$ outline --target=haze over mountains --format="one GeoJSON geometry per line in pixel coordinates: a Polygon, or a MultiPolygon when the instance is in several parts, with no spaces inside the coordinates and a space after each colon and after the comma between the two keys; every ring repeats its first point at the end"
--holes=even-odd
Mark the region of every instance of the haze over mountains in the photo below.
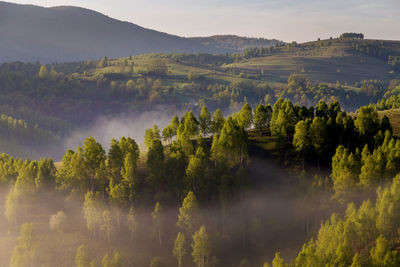
{"type": "Polygon", "coordinates": [[[228,44],[214,41],[206,43],[203,39],[188,39],[144,28],[134,24],[113,19],[95,11],[76,7],[61,7],[47,8],[30,5],[19,5],[0,1],[0,33],[2,37],[0,43],[0,62],[21,61],[28,62],[39,61],[43,63],[49,63],[59,61],[78,61],[92,59],[99,59],[105,56],[115,58],[146,53],[196,52],[219,53],[234,52],[243,47],[247,47],[255,40],[238,37],[233,38],[237,44],[240,40],[240,46],[233,44],[228,44]]]}

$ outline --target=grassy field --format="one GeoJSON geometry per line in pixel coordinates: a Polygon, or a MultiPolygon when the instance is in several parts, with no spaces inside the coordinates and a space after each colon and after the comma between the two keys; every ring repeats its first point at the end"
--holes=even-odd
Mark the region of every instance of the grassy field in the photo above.
{"type": "MultiPolygon", "coordinates": [[[[386,61],[379,58],[355,51],[350,40],[340,40],[337,39],[318,42],[305,43],[291,48],[285,47],[279,48],[279,51],[270,56],[258,58],[253,58],[223,66],[226,68],[237,69],[240,71],[252,73],[259,73],[263,70],[262,80],[273,81],[285,82],[291,73],[302,73],[311,80],[319,82],[330,83],[335,83],[338,81],[343,84],[351,84],[358,81],[376,79],[388,81],[394,78],[391,68],[386,61]]],[[[381,46],[395,53],[399,53],[400,42],[391,42],[381,46]]],[[[375,42],[375,40],[361,40],[356,42],[367,44],[375,42]]]]}
{"type": "Polygon", "coordinates": [[[184,63],[173,59],[172,55],[160,54],[150,54],[112,60],[109,67],[101,68],[95,68],[78,77],[90,80],[102,74],[124,72],[124,63],[128,63],[129,66],[133,65],[134,72],[127,74],[126,81],[139,78],[138,70],[146,68],[149,61],[156,58],[161,59],[168,67],[169,75],[163,79],[163,83],[178,87],[190,82],[187,78],[188,73],[192,72],[217,83],[227,83],[250,80],[257,82],[266,82],[273,86],[281,86],[287,83],[288,76],[293,73],[303,73],[309,80],[322,83],[334,84],[338,81],[343,85],[348,85],[351,89],[351,85],[362,80],[371,80],[376,79],[386,81],[396,78],[397,73],[393,72],[391,66],[387,64],[387,61],[379,57],[356,51],[353,46],[355,42],[365,45],[378,46],[383,50],[393,55],[400,54],[400,42],[390,41],[364,40],[333,39],[306,43],[293,46],[287,46],[275,47],[271,55],[263,57],[239,58],[232,63],[215,65],[207,64],[184,63]]]}

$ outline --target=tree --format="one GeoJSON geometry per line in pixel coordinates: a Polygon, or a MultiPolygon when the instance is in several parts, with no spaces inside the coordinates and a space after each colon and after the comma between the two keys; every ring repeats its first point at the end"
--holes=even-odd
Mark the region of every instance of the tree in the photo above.
{"type": "Polygon", "coordinates": [[[270,119],[271,114],[267,108],[263,104],[259,104],[256,108],[254,115],[254,128],[260,131],[260,135],[262,135],[262,130],[267,128],[268,127],[268,123],[270,119]]]}
{"type": "Polygon", "coordinates": [[[170,124],[169,126],[165,127],[162,132],[163,139],[166,143],[168,141],[170,144],[172,141],[172,137],[176,135],[176,130],[175,132],[173,128],[170,124]]]}
{"type": "Polygon", "coordinates": [[[90,261],[87,252],[87,250],[85,245],[80,245],[82,246],[79,246],[75,255],[75,260],[77,267],[90,267],[90,261]]]}
{"type": "Polygon", "coordinates": [[[184,132],[191,138],[192,138],[198,134],[199,130],[199,123],[195,116],[194,117],[193,111],[189,111],[191,112],[186,113],[184,117],[184,132]]]}
{"type": "Polygon", "coordinates": [[[211,252],[211,248],[209,240],[209,237],[206,231],[206,229],[204,225],[203,224],[200,228],[193,236],[192,252],[193,262],[199,267],[207,267],[209,263],[209,260],[211,252]]]}
{"type": "Polygon", "coordinates": [[[158,139],[154,139],[151,145],[147,154],[147,166],[149,171],[151,175],[150,177],[150,181],[153,186],[158,188],[162,183],[163,181],[161,180],[163,175],[164,165],[164,149],[160,140],[158,139]]]}
{"type": "Polygon", "coordinates": [[[164,217],[162,213],[162,207],[159,202],[156,202],[154,209],[155,210],[151,213],[153,224],[153,234],[156,235],[160,245],[162,245],[162,241],[163,227],[164,217]]]}
{"type": "Polygon", "coordinates": [[[360,184],[366,188],[370,188],[373,185],[377,183],[380,179],[382,175],[380,167],[377,163],[374,158],[375,158],[374,155],[367,155],[362,165],[360,174],[359,176],[360,184]]]}
{"type": "Polygon", "coordinates": [[[183,261],[184,257],[186,254],[186,241],[185,237],[183,233],[179,232],[176,239],[174,243],[173,254],[177,259],[178,265],[178,267],[182,267],[183,265],[183,261]]]}
{"type": "Polygon", "coordinates": [[[206,106],[203,106],[200,114],[199,119],[200,133],[204,136],[208,135],[210,133],[211,127],[211,116],[209,112],[208,111],[206,106]]]}
{"type": "Polygon", "coordinates": [[[354,122],[355,126],[359,133],[367,138],[366,140],[370,140],[378,131],[379,130],[380,122],[379,124],[378,114],[374,107],[370,106],[363,106],[365,107],[361,107],[357,113],[357,116],[354,122]]]}
{"type": "Polygon", "coordinates": [[[47,159],[43,158],[39,160],[37,170],[37,174],[35,180],[35,184],[38,191],[49,189],[54,186],[55,182],[56,170],[54,163],[52,159],[47,159]]]}
{"type": "Polygon", "coordinates": [[[106,253],[101,262],[101,266],[104,267],[121,267],[122,265],[122,259],[120,253],[115,249],[111,258],[109,257],[108,253],[106,253]]]}
{"type": "Polygon", "coordinates": [[[327,144],[327,127],[325,119],[321,117],[315,117],[312,122],[310,126],[310,130],[311,142],[315,151],[317,152],[318,158],[318,170],[320,167],[320,158],[325,151],[327,144]]]}
{"type": "Polygon", "coordinates": [[[196,217],[198,209],[198,203],[196,198],[193,192],[191,191],[190,191],[185,198],[183,202],[182,207],[179,208],[179,212],[177,226],[186,232],[191,234],[193,230],[196,223],[196,217]]]}
{"type": "Polygon", "coordinates": [[[359,254],[357,253],[356,253],[353,258],[352,263],[350,267],[362,267],[362,266],[359,254]]]}
{"type": "Polygon", "coordinates": [[[103,238],[109,242],[111,241],[112,223],[112,218],[109,210],[104,210],[102,214],[102,219],[100,227],[101,232],[103,236],[103,238]]]}
{"type": "Polygon", "coordinates": [[[214,112],[211,124],[211,130],[213,134],[215,134],[219,135],[222,129],[225,122],[225,120],[222,113],[220,109],[218,109],[214,112]]]}
{"type": "Polygon", "coordinates": [[[85,139],[83,146],[83,156],[86,170],[86,174],[89,176],[91,187],[92,192],[95,192],[96,184],[96,178],[98,178],[96,174],[102,165],[105,166],[105,158],[106,160],[105,152],[102,147],[100,143],[96,142],[96,140],[92,137],[90,137],[85,139]]]}
{"type": "Polygon", "coordinates": [[[161,141],[161,137],[160,132],[156,124],[155,126],[154,124],[153,128],[149,129],[146,129],[144,139],[144,143],[146,148],[149,149],[154,139],[160,139],[161,141]]]}
{"type": "Polygon", "coordinates": [[[137,217],[136,215],[133,207],[131,207],[127,216],[127,222],[128,232],[129,230],[131,240],[133,239],[134,235],[138,228],[138,224],[137,217]]]}
{"type": "Polygon", "coordinates": [[[174,131],[176,135],[176,132],[180,124],[180,123],[179,119],[177,115],[174,115],[172,119],[171,118],[171,123],[170,125],[174,131]]]}
{"type": "Polygon", "coordinates": [[[272,267],[286,267],[287,265],[284,260],[281,256],[279,252],[275,253],[275,256],[272,262],[272,267]]]}
{"type": "Polygon", "coordinates": [[[381,267],[385,266],[398,266],[400,263],[397,251],[391,251],[391,247],[389,241],[385,239],[385,237],[381,235],[377,238],[376,242],[376,246],[372,248],[370,252],[373,266],[377,266],[381,267]]]}
{"type": "Polygon", "coordinates": [[[247,102],[242,108],[238,115],[238,125],[243,128],[246,129],[250,128],[253,123],[253,113],[251,108],[249,104],[247,102]]]}
{"type": "Polygon", "coordinates": [[[338,146],[335,154],[332,159],[332,172],[331,177],[333,181],[333,187],[335,191],[335,197],[339,199],[339,200],[346,196],[348,192],[354,189],[358,182],[358,176],[360,169],[360,165],[358,160],[353,153],[349,154],[347,149],[342,146],[338,146]]]}
{"type": "Polygon", "coordinates": [[[85,200],[83,204],[84,218],[86,219],[87,225],[88,230],[92,231],[93,234],[96,238],[96,234],[100,229],[102,218],[102,213],[101,204],[99,200],[99,195],[90,191],[88,192],[87,192],[85,196],[85,200]]]}
{"type": "Polygon", "coordinates": [[[379,231],[386,237],[392,239],[397,233],[397,229],[400,228],[400,214],[396,211],[400,209],[400,177],[398,174],[393,180],[392,185],[388,188],[379,188],[377,192],[378,196],[376,202],[376,207],[378,215],[377,214],[376,225],[379,231]]]}
{"type": "Polygon", "coordinates": [[[10,264],[11,267],[19,267],[30,266],[28,265],[34,266],[35,257],[36,253],[37,245],[36,238],[33,231],[33,223],[26,223],[21,226],[20,236],[17,238],[18,244],[15,248],[11,257],[10,264]]]}
{"type": "Polygon", "coordinates": [[[279,140],[277,141],[282,144],[282,148],[284,156],[284,161],[286,164],[286,158],[289,146],[292,145],[292,139],[294,134],[295,126],[297,122],[296,115],[293,105],[290,101],[286,101],[279,99],[275,104],[273,109],[271,121],[271,135],[279,140]]]}
{"type": "Polygon", "coordinates": [[[301,153],[303,159],[303,163],[302,165],[304,170],[305,155],[309,150],[312,146],[310,138],[310,128],[309,130],[310,124],[310,120],[306,120],[304,121],[300,121],[296,124],[295,128],[295,132],[293,140],[293,144],[297,152],[301,153]]]}
{"type": "Polygon", "coordinates": [[[108,66],[108,59],[106,56],[104,57],[103,58],[98,64],[97,67],[99,68],[103,68],[108,66]]]}
{"type": "Polygon", "coordinates": [[[107,162],[108,168],[112,178],[115,180],[113,181],[119,182],[121,178],[121,169],[123,165],[124,156],[122,150],[121,150],[119,142],[113,138],[111,141],[110,148],[108,154],[108,158],[107,162]]]}
{"type": "Polygon", "coordinates": [[[46,66],[44,65],[43,64],[40,68],[39,73],[38,75],[40,79],[46,79],[50,78],[50,74],[46,66]]]}
{"type": "Polygon", "coordinates": [[[196,154],[191,156],[189,162],[188,166],[186,170],[185,184],[187,189],[192,191],[197,194],[204,191],[206,186],[205,175],[207,167],[206,155],[202,147],[199,147],[196,152],[196,154]]]}

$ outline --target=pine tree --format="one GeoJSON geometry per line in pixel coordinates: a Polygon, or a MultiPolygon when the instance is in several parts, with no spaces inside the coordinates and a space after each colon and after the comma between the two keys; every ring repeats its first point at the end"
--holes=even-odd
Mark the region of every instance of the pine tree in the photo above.
{"type": "Polygon", "coordinates": [[[324,119],[320,117],[315,117],[312,122],[310,126],[310,130],[311,142],[315,151],[317,152],[318,156],[318,168],[320,168],[320,158],[326,150],[328,133],[327,132],[327,125],[325,119],[324,119]]]}
{"type": "Polygon", "coordinates": [[[195,116],[194,117],[193,111],[189,111],[191,112],[186,113],[184,117],[184,132],[191,138],[197,135],[199,131],[199,123],[195,116]]]}
{"type": "Polygon", "coordinates": [[[242,108],[238,115],[238,122],[239,126],[245,129],[246,129],[250,128],[253,123],[253,113],[251,108],[249,104],[247,102],[242,108]]]}
{"type": "Polygon", "coordinates": [[[156,202],[154,209],[155,210],[151,213],[153,224],[153,235],[155,235],[156,236],[158,240],[160,245],[162,245],[163,226],[164,220],[163,212],[162,207],[159,202],[156,202]]]}
{"type": "Polygon", "coordinates": [[[297,152],[299,152],[302,156],[303,161],[302,165],[304,171],[305,155],[310,149],[312,145],[310,135],[310,128],[309,130],[310,124],[310,120],[305,120],[307,121],[300,121],[296,124],[295,128],[295,132],[293,140],[293,144],[297,152]]]}
{"type": "Polygon", "coordinates": [[[263,104],[259,104],[256,108],[254,114],[254,126],[259,132],[260,130],[260,135],[262,135],[262,130],[267,128],[269,120],[269,114],[267,109],[263,104]]]}
{"type": "Polygon", "coordinates": [[[272,267],[287,267],[287,265],[279,252],[275,253],[275,256],[272,262],[272,267]]]}
{"type": "Polygon", "coordinates": [[[179,208],[179,212],[177,226],[183,230],[187,233],[191,234],[197,222],[198,203],[196,198],[193,192],[191,191],[190,191],[185,198],[183,202],[182,207],[179,208]]]}
{"type": "Polygon", "coordinates": [[[138,228],[138,224],[137,217],[136,213],[133,207],[131,207],[127,216],[127,222],[128,232],[129,230],[131,240],[133,240],[134,235],[138,228]]]}
{"type": "Polygon", "coordinates": [[[108,158],[107,162],[108,168],[112,178],[115,180],[113,181],[119,182],[121,178],[121,169],[123,165],[124,156],[122,151],[121,150],[120,145],[118,141],[114,139],[111,140],[110,148],[108,154],[108,158]]]}
{"type": "Polygon", "coordinates": [[[75,257],[75,260],[77,267],[90,267],[90,261],[88,256],[86,246],[84,245],[82,245],[78,247],[75,257]]]}
{"type": "Polygon", "coordinates": [[[183,265],[183,260],[186,254],[186,241],[185,237],[183,233],[179,232],[176,239],[174,243],[173,254],[177,259],[178,265],[178,267],[182,267],[183,265]]]}
{"type": "Polygon", "coordinates": [[[86,170],[86,173],[89,177],[90,183],[90,187],[93,193],[94,191],[95,193],[96,185],[96,173],[102,164],[104,164],[106,159],[105,152],[102,147],[100,143],[96,142],[96,140],[92,137],[90,137],[85,139],[83,146],[83,153],[84,162],[86,170]]]}
{"type": "Polygon", "coordinates": [[[199,119],[200,133],[204,136],[208,135],[210,133],[211,127],[211,116],[209,112],[208,111],[206,106],[203,106],[200,114],[199,119]]]}
{"type": "Polygon", "coordinates": [[[205,267],[209,266],[209,261],[211,252],[211,248],[209,240],[209,237],[206,231],[206,229],[204,225],[203,224],[200,228],[193,236],[192,252],[193,262],[199,267],[205,267]]]}
{"type": "Polygon", "coordinates": [[[11,267],[19,267],[30,266],[28,265],[34,266],[35,259],[37,246],[36,238],[33,231],[33,223],[26,223],[21,226],[21,230],[20,235],[17,239],[19,245],[15,248],[11,257],[10,264],[11,267]]]}
{"type": "Polygon", "coordinates": [[[211,130],[213,134],[219,135],[222,129],[225,122],[225,120],[222,113],[220,109],[218,109],[214,112],[211,125],[211,130]]]}
{"type": "Polygon", "coordinates": [[[157,188],[161,185],[163,181],[162,182],[164,167],[164,149],[160,140],[155,138],[152,142],[151,146],[149,148],[147,155],[147,167],[151,175],[149,178],[152,185],[157,188]]]}
{"type": "Polygon", "coordinates": [[[99,195],[90,191],[88,192],[87,192],[85,196],[85,200],[83,204],[84,218],[86,219],[87,225],[88,230],[92,231],[93,234],[96,238],[96,234],[99,230],[101,224],[102,216],[102,211],[100,205],[99,199],[99,195]]]}

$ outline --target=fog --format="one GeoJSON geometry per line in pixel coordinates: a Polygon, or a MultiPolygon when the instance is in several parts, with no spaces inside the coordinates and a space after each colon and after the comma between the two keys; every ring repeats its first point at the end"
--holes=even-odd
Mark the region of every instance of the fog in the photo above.
{"type": "MultiPolygon", "coordinates": [[[[242,190],[224,200],[223,204],[219,201],[203,203],[200,207],[195,225],[196,230],[204,223],[210,236],[212,255],[218,256],[219,266],[238,266],[240,261],[244,259],[250,260],[251,266],[261,266],[264,261],[272,261],[275,252],[280,251],[286,260],[294,260],[303,243],[316,234],[322,220],[327,219],[333,211],[338,210],[338,206],[330,201],[330,193],[311,194],[306,197],[298,192],[298,177],[287,173],[272,160],[252,157],[248,169],[248,174],[253,185],[251,190],[242,190]]],[[[153,236],[151,215],[154,205],[151,192],[147,193],[150,197],[143,197],[148,200],[135,203],[135,215],[139,226],[131,238],[126,223],[127,208],[122,210],[120,227],[117,222],[117,208],[104,202],[103,208],[110,210],[112,217],[112,233],[110,242],[93,235],[87,228],[83,216],[82,195],[69,196],[58,191],[50,191],[36,196],[34,200],[21,206],[21,218],[19,225],[25,222],[34,222],[37,245],[37,266],[74,266],[76,249],[83,244],[88,248],[89,258],[99,264],[105,253],[109,253],[116,249],[122,254],[124,266],[149,266],[151,260],[157,257],[162,257],[165,266],[176,266],[176,261],[171,252],[175,238],[179,230],[176,226],[179,204],[168,202],[162,203],[164,216],[162,242],[161,246],[157,238],[153,236]],[[60,212],[66,214],[61,228],[54,227],[54,219],[50,217],[60,212]]],[[[19,234],[19,226],[11,225],[2,217],[0,224],[0,266],[7,266],[13,249],[17,244],[16,240],[19,234]]],[[[191,254],[192,235],[187,233],[187,253],[184,266],[189,266],[192,261],[191,254]]],[[[0,198],[2,207],[9,188],[3,188],[0,198]]],[[[121,127],[124,123],[121,119],[113,124],[121,127]]],[[[129,131],[136,128],[128,126],[124,130],[129,131]]]]}
{"type": "Polygon", "coordinates": [[[174,114],[181,115],[183,112],[172,113],[168,111],[164,111],[160,108],[153,111],[147,111],[139,113],[123,114],[98,117],[94,122],[84,127],[80,128],[67,135],[64,139],[63,144],[63,150],[74,149],[78,146],[81,146],[86,137],[92,136],[101,144],[106,151],[108,150],[112,138],[119,139],[122,137],[131,137],[139,144],[143,145],[145,129],[151,128],[156,124],[159,128],[161,133],[162,129],[169,124],[174,114]]]}

